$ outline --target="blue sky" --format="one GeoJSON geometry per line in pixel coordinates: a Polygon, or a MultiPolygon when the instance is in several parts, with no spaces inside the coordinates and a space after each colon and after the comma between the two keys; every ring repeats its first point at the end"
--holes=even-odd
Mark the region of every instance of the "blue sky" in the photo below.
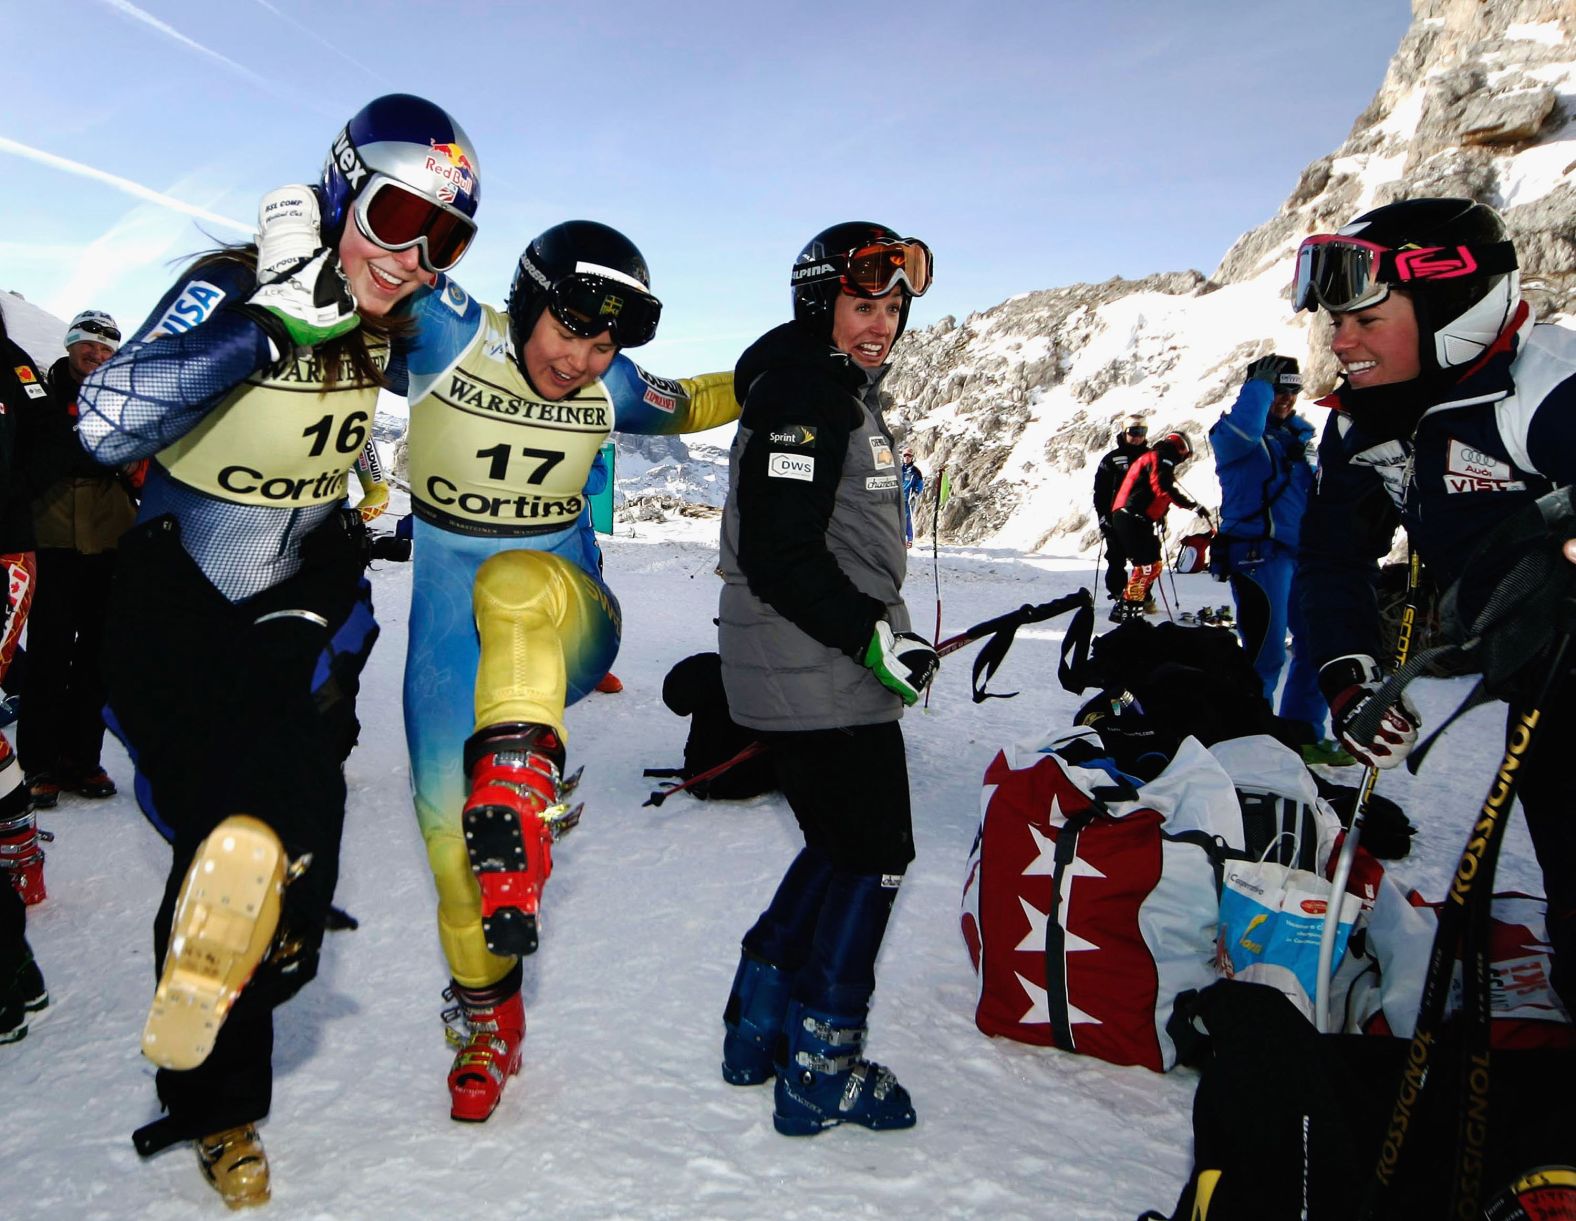
{"type": "Polygon", "coordinates": [[[381,92],[419,92],[451,110],[476,145],[481,179],[480,236],[456,277],[481,299],[502,303],[521,247],[537,232],[565,218],[588,216],[621,228],[644,250],[666,310],[660,336],[636,357],[660,374],[679,375],[730,366],[754,336],[787,317],[787,270],[806,239],[835,220],[872,219],[926,239],[937,255],[937,285],[914,307],[911,325],[987,308],[1019,292],[1190,267],[1210,272],[1236,236],[1273,215],[1308,162],[1336,148],[1373,95],[1411,16],[1408,0],[1040,0],[1031,3],[886,5],[884,18],[837,3],[518,4],[249,0],[203,5],[156,0],[5,0],[7,102],[0,123],[0,168],[7,186],[0,284],[65,318],[86,305],[108,309],[128,328],[147,313],[186,255],[245,235],[219,218],[251,223],[259,194],[281,183],[315,180],[331,138],[354,110],[381,92]]]}

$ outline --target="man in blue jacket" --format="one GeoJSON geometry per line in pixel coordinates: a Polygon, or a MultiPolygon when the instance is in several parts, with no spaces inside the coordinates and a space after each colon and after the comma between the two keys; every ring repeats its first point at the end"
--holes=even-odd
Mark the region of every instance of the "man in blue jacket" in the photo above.
{"type": "MultiPolygon", "coordinates": [[[[1286,659],[1285,643],[1289,619],[1292,630],[1292,659],[1279,709],[1280,715],[1308,722],[1322,740],[1328,710],[1318,685],[1317,668],[1308,655],[1297,600],[1293,595],[1301,522],[1315,477],[1308,458],[1314,427],[1293,410],[1302,382],[1295,358],[1273,354],[1252,361],[1235,402],[1209,432],[1222,494],[1220,531],[1214,542],[1212,569],[1230,580],[1240,637],[1272,705],[1286,659]]],[[[1310,762],[1336,762],[1334,744],[1305,747],[1310,762]]],[[[1338,762],[1351,761],[1343,752],[1338,762]]]]}
{"type": "Polygon", "coordinates": [[[924,486],[923,472],[915,465],[913,452],[911,448],[905,446],[902,452],[901,478],[904,501],[905,544],[911,548],[914,536],[914,519],[918,512],[920,499],[924,486]]]}

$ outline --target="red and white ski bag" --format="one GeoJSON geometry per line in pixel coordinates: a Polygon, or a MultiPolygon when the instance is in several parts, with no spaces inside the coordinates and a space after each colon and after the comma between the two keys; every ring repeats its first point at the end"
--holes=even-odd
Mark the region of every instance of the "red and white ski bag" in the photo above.
{"type": "Polygon", "coordinates": [[[981,1031],[1163,1072],[1176,1064],[1175,1046],[1165,1030],[1177,994],[1213,983],[1218,900],[1219,844],[1241,815],[1229,775],[1194,738],[1186,740],[1164,774],[1139,791],[1092,762],[1104,751],[1092,730],[1080,729],[999,751],[985,772],[981,820],[964,889],[962,928],[980,983],[975,1018],[981,1031]],[[1168,827],[1168,814],[1187,808],[1187,830],[1168,827]]]}

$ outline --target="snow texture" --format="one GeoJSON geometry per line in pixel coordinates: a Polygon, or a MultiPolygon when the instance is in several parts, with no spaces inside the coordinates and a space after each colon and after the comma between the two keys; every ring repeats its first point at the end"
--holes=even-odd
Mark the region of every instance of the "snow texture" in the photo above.
{"type": "MultiPolygon", "coordinates": [[[[526,1062],[490,1123],[464,1126],[448,1119],[447,1049],[439,1016],[446,973],[433,927],[433,892],[410,802],[399,706],[410,570],[389,564],[374,574],[383,632],[362,695],[363,742],[348,764],[350,800],[338,901],[362,921],[358,931],[329,934],[321,977],[278,1013],[274,1110],[262,1128],[274,1171],[273,1220],[533,1216],[559,1218],[1065,1218],[1130,1220],[1147,1207],[1170,1208],[1190,1167],[1191,1070],[1157,1074],[983,1036],[972,1023],[975,983],[957,918],[984,767],[999,746],[1069,724],[1078,700],[1055,683],[1061,623],[1023,629],[995,685],[1020,697],[972,704],[967,650],[945,662],[928,709],[905,716],[918,854],[899,899],[879,967],[870,1052],[895,1070],[914,1096],[920,1124],[901,1134],[838,1129],[810,1139],[784,1139],[771,1129],[771,1088],[730,1088],[719,1079],[721,1018],[739,943],[800,842],[781,798],[706,804],[681,795],[648,809],[642,767],[678,764],[688,725],[660,704],[661,678],[678,658],[714,647],[716,523],[680,520],[606,540],[607,572],[626,612],[621,695],[594,695],[569,711],[571,764],[585,764],[585,821],[559,848],[544,903],[543,948],[526,963],[526,1062]]],[[[30,912],[29,932],[53,996],[24,1041],[0,1049],[0,1163],[8,1167],[0,1212],[13,1221],[178,1221],[227,1215],[184,1145],[140,1163],[129,1132],[157,1115],[152,1068],[137,1049],[153,979],[149,931],[167,868],[168,849],[135,810],[126,759],[112,747],[105,759],[123,794],[103,803],[67,796],[40,820],[49,832],[48,901],[30,912]]],[[[1439,897],[1499,757],[1500,711],[1487,707],[1462,719],[1419,777],[1384,775],[1381,791],[1402,803],[1422,829],[1398,880],[1439,897]]],[[[943,547],[939,561],[944,633],[1091,582],[1088,560],[999,549],[943,547]]],[[[1501,865],[1500,888],[1540,889],[1520,819],[1514,820],[1501,865]]],[[[935,619],[932,559],[914,551],[907,596],[919,624],[935,619]]],[[[1419,683],[1419,703],[1434,725],[1467,689],[1460,680],[1419,683]]],[[[1226,600],[1204,575],[1178,578],[1165,592],[1189,609],[1226,600]]]]}

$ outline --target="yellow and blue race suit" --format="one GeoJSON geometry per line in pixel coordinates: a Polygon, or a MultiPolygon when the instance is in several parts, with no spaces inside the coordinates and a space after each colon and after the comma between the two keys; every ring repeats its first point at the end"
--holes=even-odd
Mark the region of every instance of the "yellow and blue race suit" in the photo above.
{"type": "Polygon", "coordinates": [[[611,431],[663,436],[713,428],[738,417],[731,372],[673,381],[652,376],[620,354],[599,381],[555,402],[537,393],[516,362],[505,314],[475,301],[450,279],[443,278],[412,300],[417,328],[408,348],[410,485],[415,516],[412,601],[404,690],[404,713],[415,807],[437,886],[440,939],[455,981],[466,987],[488,987],[511,971],[515,959],[491,954],[482,936],[479,894],[460,828],[468,787],[463,762],[464,743],[479,728],[506,723],[546,724],[565,740],[564,709],[593,689],[613,664],[622,632],[619,603],[602,579],[596,550],[580,527],[587,473],[611,431]]]}

